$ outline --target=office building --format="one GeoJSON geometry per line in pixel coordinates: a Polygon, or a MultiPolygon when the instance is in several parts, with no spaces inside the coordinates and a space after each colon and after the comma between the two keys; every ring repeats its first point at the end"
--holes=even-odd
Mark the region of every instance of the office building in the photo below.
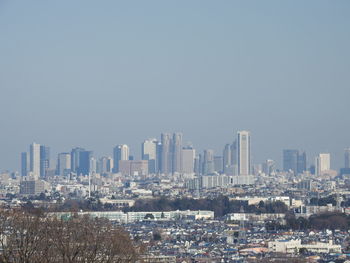
{"type": "Polygon", "coordinates": [[[33,142],[30,146],[30,170],[33,174],[35,177],[39,177],[41,173],[40,172],[40,144],[34,143],[33,142]]]}
{"type": "Polygon", "coordinates": [[[315,175],[317,176],[322,175],[325,171],[329,171],[330,169],[330,154],[328,153],[320,153],[315,159],[315,175]]]}
{"type": "Polygon", "coordinates": [[[203,161],[203,174],[205,175],[212,174],[214,171],[214,151],[210,149],[206,149],[208,150],[204,150],[203,161]]]}
{"type": "Polygon", "coordinates": [[[298,150],[294,149],[287,149],[283,150],[283,170],[286,172],[292,171],[295,175],[303,173],[307,170],[307,165],[306,154],[305,152],[301,153],[298,150]]]}
{"type": "Polygon", "coordinates": [[[97,172],[103,174],[107,173],[111,173],[113,168],[113,158],[109,157],[101,157],[97,165],[97,172]]]}
{"type": "Polygon", "coordinates": [[[80,153],[86,151],[84,148],[77,147],[73,149],[72,148],[71,155],[71,171],[75,173],[78,173],[79,167],[80,153]]]}
{"type": "Polygon", "coordinates": [[[154,139],[149,139],[144,141],[142,144],[142,150],[141,148],[142,154],[142,160],[147,160],[148,162],[149,173],[151,174],[155,174],[158,170],[158,164],[157,160],[158,152],[157,154],[158,146],[158,142],[157,140],[153,138],[154,139]]]}
{"type": "Polygon", "coordinates": [[[182,151],[182,173],[189,174],[190,174],[194,173],[195,169],[195,149],[194,149],[190,146],[186,147],[184,147],[182,151]]]}
{"type": "Polygon", "coordinates": [[[46,146],[42,145],[40,147],[40,176],[41,178],[45,178],[47,174],[47,172],[50,167],[50,148],[46,146]]]}
{"type": "Polygon", "coordinates": [[[21,155],[21,175],[22,177],[27,176],[27,175],[30,170],[30,164],[29,157],[27,152],[22,152],[21,155]]]}
{"type": "Polygon", "coordinates": [[[164,174],[171,174],[172,172],[172,153],[171,148],[172,144],[171,139],[171,135],[168,133],[165,133],[161,134],[161,172],[164,174]]]}
{"type": "Polygon", "coordinates": [[[221,156],[214,156],[214,170],[219,173],[223,173],[223,157],[221,156]]]}
{"type": "Polygon", "coordinates": [[[250,132],[248,131],[240,131],[238,132],[237,145],[237,154],[238,174],[241,175],[250,175],[251,173],[251,143],[250,132]]]}
{"type": "Polygon", "coordinates": [[[71,154],[69,153],[60,153],[59,155],[58,153],[57,170],[57,175],[62,176],[68,175],[71,170],[71,154]]]}
{"type": "Polygon", "coordinates": [[[93,153],[92,151],[80,151],[79,154],[79,162],[77,172],[78,175],[85,175],[83,176],[89,175],[90,171],[91,160],[93,153]]]}
{"type": "Polygon", "coordinates": [[[123,145],[117,145],[113,150],[113,154],[114,166],[113,171],[116,173],[120,172],[119,171],[119,161],[124,160],[122,161],[129,160],[129,147],[125,144],[121,144],[123,145]]]}
{"type": "Polygon", "coordinates": [[[172,147],[172,159],[173,157],[172,166],[172,172],[175,173],[181,173],[182,169],[182,147],[183,149],[182,143],[183,137],[182,133],[178,132],[177,132],[173,134],[172,147]]]}
{"type": "Polygon", "coordinates": [[[120,160],[119,163],[119,173],[120,173],[124,176],[143,176],[148,175],[148,161],[146,160],[137,161],[133,160],[120,160]]]}

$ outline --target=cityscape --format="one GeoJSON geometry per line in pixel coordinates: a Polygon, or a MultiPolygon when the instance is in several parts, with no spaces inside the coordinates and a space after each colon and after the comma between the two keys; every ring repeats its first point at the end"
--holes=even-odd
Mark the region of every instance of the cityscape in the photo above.
{"type": "Polygon", "coordinates": [[[86,0],[34,1],[0,0],[0,263],[323,263],[350,263],[350,123],[349,119],[350,77],[350,0],[285,0],[216,1],[204,0],[92,1],[86,0]]]}

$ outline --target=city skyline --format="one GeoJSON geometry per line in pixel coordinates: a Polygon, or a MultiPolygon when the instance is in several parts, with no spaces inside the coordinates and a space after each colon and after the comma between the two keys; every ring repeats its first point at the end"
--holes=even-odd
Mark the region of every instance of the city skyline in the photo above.
{"type": "Polygon", "coordinates": [[[184,168],[184,162],[187,167],[192,167],[192,172],[196,174],[210,174],[216,172],[232,175],[250,175],[257,165],[261,165],[260,168],[264,172],[272,161],[274,169],[286,172],[292,172],[296,175],[312,170],[312,173],[318,174],[323,171],[334,170],[347,169],[349,161],[349,147],[344,148],[342,158],[343,162],[339,169],[334,166],[334,156],[328,152],[319,152],[313,156],[308,154],[304,151],[300,151],[295,149],[282,149],[281,154],[282,161],[279,163],[271,159],[267,159],[262,162],[252,162],[251,157],[252,153],[251,148],[251,131],[237,131],[236,136],[230,143],[224,145],[221,151],[215,151],[209,148],[203,150],[199,150],[192,144],[187,144],[183,143],[183,132],[177,132],[170,133],[166,132],[160,134],[160,141],[154,137],[146,139],[140,143],[139,151],[131,151],[129,145],[125,144],[120,144],[112,147],[112,153],[106,153],[99,155],[92,149],[88,151],[84,148],[78,147],[72,148],[71,152],[58,152],[56,157],[50,158],[52,150],[49,146],[39,144],[35,142],[29,145],[29,151],[19,153],[20,159],[18,171],[22,176],[30,171],[43,179],[46,175],[47,169],[56,167],[57,174],[60,175],[66,174],[59,169],[62,164],[69,166],[69,171],[76,173],[81,173],[81,160],[80,155],[87,155],[86,160],[83,161],[87,168],[84,173],[87,174],[93,166],[96,173],[96,164],[101,162],[105,170],[109,167],[108,172],[112,172],[116,173],[120,172],[119,165],[119,161],[135,161],[148,160],[147,174],[154,174],[158,173],[171,174],[188,172],[189,168],[184,168]],[[193,156],[191,165],[189,160],[184,159],[184,156],[193,156]],[[197,161],[201,162],[199,168],[195,166],[197,161]],[[69,154],[69,161],[66,159],[69,154]]]}

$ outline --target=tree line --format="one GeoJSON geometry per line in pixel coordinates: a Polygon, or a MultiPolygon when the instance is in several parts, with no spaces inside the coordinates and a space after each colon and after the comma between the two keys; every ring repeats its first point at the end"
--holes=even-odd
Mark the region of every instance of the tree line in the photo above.
{"type": "Polygon", "coordinates": [[[248,201],[233,200],[229,200],[229,198],[225,196],[221,196],[211,199],[208,198],[204,199],[178,198],[174,199],[170,199],[163,197],[156,199],[137,199],[133,207],[123,209],[125,212],[130,211],[160,211],[183,210],[208,210],[213,211],[217,217],[221,217],[229,213],[236,213],[241,211],[241,207],[247,213],[285,213],[288,211],[288,207],[284,203],[280,201],[272,202],[265,202],[261,201],[258,205],[248,205],[248,201]]]}
{"type": "Polygon", "coordinates": [[[135,262],[138,258],[140,251],[140,247],[134,244],[130,238],[128,233],[122,229],[114,226],[106,219],[83,217],[75,215],[68,220],[63,220],[42,214],[35,214],[22,210],[6,210],[0,212],[0,263],[109,263],[120,263],[135,262]]]}
{"type": "Polygon", "coordinates": [[[338,229],[339,230],[350,230],[350,216],[343,213],[335,212],[328,212],[324,213],[311,215],[309,218],[300,217],[296,218],[295,214],[287,213],[286,216],[286,225],[282,225],[277,222],[269,222],[266,226],[268,230],[283,230],[281,229],[287,230],[291,229],[296,230],[323,230],[327,229],[334,230],[338,229]]]}

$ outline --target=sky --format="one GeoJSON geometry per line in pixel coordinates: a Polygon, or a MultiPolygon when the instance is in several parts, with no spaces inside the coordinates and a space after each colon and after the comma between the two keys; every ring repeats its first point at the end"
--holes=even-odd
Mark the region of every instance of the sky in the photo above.
{"type": "Polygon", "coordinates": [[[253,163],[260,163],[267,159],[274,159],[280,168],[283,148],[306,150],[310,164],[318,152],[331,152],[333,169],[343,166],[343,149],[350,146],[350,121],[349,112],[350,90],[350,1],[345,0],[233,1],[180,0],[176,1],[117,1],[113,0],[97,1],[84,0],[36,1],[0,0],[0,170],[20,170],[20,152],[28,150],[29,144],[34,141],[51,147],[53,160],[58,152],[67,152],[77,145],[94,151],[96,157],[111,155],[115,145],[124,143],[130,145],[132,154],[139,158],[142,140],[160,136],[161,132],[182,131],[185,143],[191,142],[197,150],[214,149],[217,156],[221,155],[224,144],[232,142],[239,130],[251,130],[253,163]]]}

